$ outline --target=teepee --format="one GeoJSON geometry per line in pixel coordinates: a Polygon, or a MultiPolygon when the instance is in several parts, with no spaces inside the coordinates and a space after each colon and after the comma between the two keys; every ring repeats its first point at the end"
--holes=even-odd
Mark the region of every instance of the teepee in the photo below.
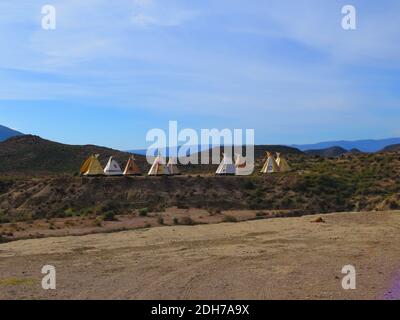
{"type": "Polygon", "coordinates": [[[287,172],[291,171],[291,169],[286,159],[279,153],[277,153],[277,158],[276,162],[279,168],[279,171],[282,172],[287,172]]]}
{"type": "Polygon", "coordinates": [[[235,165],[236,169],[235,174],[239,176],[252,174],[251,173],[247,167],[247,162],[245,158],[239,154],[237,154],[235,160],[235,165]]]}
{"type": "Polygon", "coordinates": [[[224,154],[223,155],[223,159],[220,164],[216,172],[216,175],[235,175],[236,173],[236,167],[232,160],[232,158],[224,154]]]}
{"type": "Polygon", "coordinates": [[[136,164],[135,159],[133,155],[132,154],[129,158],[124,171],[122,175],[129,176],[141,175],[141,171],[138,165],[136,164]]]}
{"type": "Polygon", "coordinates": [[[152,166],[151,167],[149,172],[148,173],[149,176],[155,176],[168,175],[170,174],[167,166],[163,157],[159,154],[154,161],[152,166]]]}
{"type": "Polygon", "coordinates": [[[117,161],[111,156],[105,168],[104,169],[104,174],[108,176],[118,176],[123,174],[121,169],[117,161]]]}
{"type": "Polygon", "coordinates": [[[267,152],[267,159],[261,171],[261,173],[265,173],[263,174],[270,173],[274,173],[279,172],[279,168],[276,162],[276,161],[270,152],[267,152]]]}
{"type": "Polygon", "coordinates": [[[181,174],[177,166],[177,162],[176,158],[174,158],[170,157],[167,166],[168,170],[170,175],[179,175],[181,174]]]}
{"type": "Polygon", "coordinates": [[[80,171],[81,175],[88,176],[94,176],[103,175],[103,169],[98,159],[99,155],[97,154],[89,157],[84,163],[80,169],[80,171]]]}

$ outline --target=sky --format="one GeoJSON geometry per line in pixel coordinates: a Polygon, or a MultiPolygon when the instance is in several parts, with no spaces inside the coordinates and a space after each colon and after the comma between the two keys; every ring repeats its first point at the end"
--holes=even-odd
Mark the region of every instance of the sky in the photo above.
{"type": "Polygon", "coordinates": [[[167,129],[169,121],[177,120],[179,129],[254,129],[256,144],[298,144],[332,140],[375,139],[400,136],[400,2],[396,0],[330,0],[326,1],[314,0],[204,0],[200,1],[174,0],[31,0],[21,1],[1,0],[0,8],[0,124],[55,141],[72,144],[94,144],[126,150],[148,146],[145,140],[147,131],[156,128],[167,129]],[[343,6],[349,4],[356,8],[357,30],[343,30],[341,23],[343,6]],[[48,3],[56,8],[56,30],[42,29],[42,7],[48,3]]]}

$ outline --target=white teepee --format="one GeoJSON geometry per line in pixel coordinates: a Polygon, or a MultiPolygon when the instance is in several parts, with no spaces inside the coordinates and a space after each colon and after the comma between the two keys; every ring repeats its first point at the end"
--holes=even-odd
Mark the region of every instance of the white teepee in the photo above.
{"type": "Polygon", "coordinates": [[[177,159],[175,158],[170,157],[167,166],[168,170],[170,175],[179,175],[181,174],[177,166],[177,159]]]}
{"type": "Polygon", "coordinates": [[[261,171],[261,173],[267,174],[268,173],[274,173],[279,172],[279,168],[276,162],[276,161],[270,152],[267,152],[267,160],[264,165],[261,171]]]}
{"type": "Polygon", "coordinates": [[[280,172],[287,172],[291,171],[291,169],[286,159],[279,153],[277,153],[277,159],[276,161],[280,172]]]}
{"type": "Polygon", "coordinates": [[[250,163],[248,163],[248,160],[241,155],[240,154],[236,154],[235,161],[236,173],[234,173],[238,176],[244,176],[251,175],[253,172],[254,166],[250,166],[250,163]]]}
{"type": "Polygon", "coordinates": [[[170,175],[169,169],[165,163],[165,159],[159,154],[155,159],[148,173],[149,176],[153,176],[170,175]]]}
{"type": "Polygon", "coordinates": [[[236,167],[231,157],[224,154],[223,155],[223,159],[220,164],[216,172],[217,175],[235,175],[236,173],[236,167]]]}
{"type": "Polygon", "coordinates": [[[123,173],[117,161],[111,156],[105,168],[104,169],[104,174],[108,176],[115,176],[122,175],[123,173]]]}

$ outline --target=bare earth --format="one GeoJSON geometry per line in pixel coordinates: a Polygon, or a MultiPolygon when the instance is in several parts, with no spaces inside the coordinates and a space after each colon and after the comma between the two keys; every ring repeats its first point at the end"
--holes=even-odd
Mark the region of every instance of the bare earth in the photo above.
{"type": "Polygon", "coordinates": [[[104,234],[23,240],[0,245],[0,299],[391,299],[400,297],[397,284],[400,264],[400,212],[388,212],[331,214],[322,216],[326,223],[315,223],[315,217],[290,218],[195,226],[172,226],[104,234]],[[57,289],[46,291],[41,288],[41,267],[48,264],[55,265],[57,272],[57,289]],[[347,292],[341,288],[342,266],[352,264],[357,269],[357,290],[347,292]]]}

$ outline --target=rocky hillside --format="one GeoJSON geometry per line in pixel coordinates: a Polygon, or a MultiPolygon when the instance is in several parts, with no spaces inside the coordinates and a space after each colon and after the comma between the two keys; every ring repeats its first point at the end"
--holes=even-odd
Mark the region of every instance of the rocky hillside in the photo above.
{"type": "Polygon", "coordinates": [[[381,151],[384,152],[393,152],[400,151],[400,144],[396,144],[392,145],[386,147],[381,151]]]}
{"type": "MultiPolygon", "coordinates": [[[[58,174],[76,174],[84,160],[92,154],[100,154],[100,161],[104,167],[110,156],[114,156],[123,168],[130,154],[109,148],[91,145],[67,145],[43,139],[37,136],[27,135],[12,138],[0,143],[0,172],[2,175],[15,176],[58,174]]],[[[289,156],[303,154],[298,149],[282,146],[267,146],[261,145],[255,147],[255,157],[259,163],[263,161],[266,151],[279,152],[289,156]]],[[[217,165],[189,165],[180,168],[182,172],[190,174],[212,174],[216,171],[217,165]]],[[[140,155],[136,155],[136,159],[144,174],[148,171],[150,166],[144,156],[140,155]]],[[[200,154],[193,156],[199,158],[200,154]]],[[[221,147],[220,154],[224,151],[221,147]]],[[[211,151],[204,151],[210,153],[211,160],[211,151]]]]}
{"type": "Polygon", "coordinates": [[[117,214],[129,213],[134,209],[146,208],[150,211],[159,212],[171,206],[202,208],[212,211],[226,209],[283,210],[291,210],[294,215],[329,212],[396,209],[400,209],[400,153],[381,153],[377,154],[349,154],[336,158],[323,158],[319,156],[297,155],[288,154],[287,158],[294,171],[287,173],[280,173],[266,176],[259,173],[263,161],[258,160],[255,175],[248,177],[217,177],[212,174],[188,174],[176,177],[135,177],[131,178],[119,177],[112,178],[106,177],[90,178],[65,175],[25,178],[0,178],[0,221],[9,221],[77,215],[97,215],[112,211],[117,214]]]}
{"type": "MultiPolygon", "coordinates": [[[[121,164],[125,164],[130,154],[108,148],[91,145],[79,146],[71,145],[67,145],[43,139],[37,136],[27,135],[12,137],[12,138],[0,143],[0,173],[14,176],[15,175],[37,175],[63,173],[73,174],[78,172],[80,167],[85,159],[92,154],[100,154],[100,160],[104,166],[110,156],[114,156],[121,164]]],[[[145,157],[138,156],[139,165],[145,168],[145,157]]]]}

